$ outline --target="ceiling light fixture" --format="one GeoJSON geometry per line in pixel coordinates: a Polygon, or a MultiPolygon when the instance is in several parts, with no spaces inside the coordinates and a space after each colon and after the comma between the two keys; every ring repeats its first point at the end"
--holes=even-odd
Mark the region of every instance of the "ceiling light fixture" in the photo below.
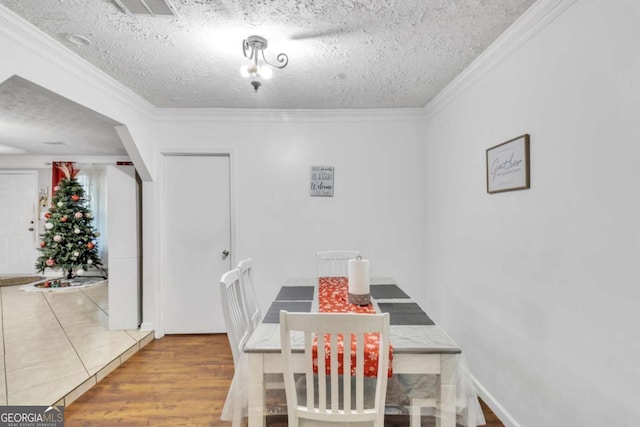
{"type": "Polygon", "coordinates": [[[266,39],[260,36],[252,35],[243,41],[243,50],[244,56],[254,62],[250,65],[246,65],[242,66],[240,71],[243,76],[252,78],[251,84],[256,93],[261,85],[259,78],[268,79],[272,76],[272,69],[282,69],[288,65],[288,56],[283,53],[277,55],[276,60],[281,65],[274,65],[268,62],[264,55],[264,51],[267,47],[268,43],[266,39]],[[258,60],[261,55],[263,64],[258,60]]]}

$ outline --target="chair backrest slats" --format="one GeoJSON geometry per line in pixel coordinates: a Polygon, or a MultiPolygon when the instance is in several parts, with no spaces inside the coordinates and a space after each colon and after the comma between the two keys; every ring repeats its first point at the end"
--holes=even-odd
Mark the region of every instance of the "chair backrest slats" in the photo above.
{"type": "MultiPolygon", "coordinates": [[[[313,370],[313,359],[309,357],[310,358],[305,358],[305,376],[306,384],[313,384],[314,373],[313,370]]],[[[314,387],[307,387],[307,406],[309,411],[313,411],[313,406],[315,399],[315,392],[314,387]]],[[[305,331],[305,351],[312,348],[313,334],[309,331],[305,331]]],[[[297,394],[294,389],[293,393],[295,400],[296,398],[297,394]]],[[[287,382],[285,379],[285,385],[287,382]]],[[[286,399],[289,401],[289,398],[286,399]]]]}
{"type": "Polygon", "coordinates": [[[221,278],[220,284],[224,319],[228,337],[232,351],[234,366],[238,361],[244,346],[250,335],[248,317],[246,311],[240,283],[239,269],[235,269],[225,273],[221,278]]]}
{"type": "Polygon", "coordinates": [[[316,255],[316,263],[317,277],[341,277],[339,276],[348,277],[348,260],[357,258],[359,251],[355,250],[328,250],[326,251],[318,251],[316,255]]]}
{"type": "MultiPolygon", "coordinates": [[[[344,345],[343,366],[343,387],[344,391],[343,400],[343,406],[345,411],[351,411],[351,345],[344,345]]],[[[351,334],[343,337],[344,342],[349,342],[352,338],[351,334]]]]}
{"type": "MultiPolygon", "coordinates": [[[[326,400],[326,374],[325,376],[326,369],[325,338],[325,334],[320,332],[317,336],[317,352],[318,374],[318,400],[319,398],[318,408],[324,411],[327,409],[326,400]]],[[[312,352],[312,348],[305,349],[306,354],[310,354],[312,352]]],[[[313,408],[314,402],[309,402],[313,408]]]]}
{"type": "MultiPolygon", "coordinates": [[[[360,351],[356,351],[356,365],[357,369],[356,374],[356,411],[364,411],[364,393],[362,392],[364,387],[363,385],[364,381],[364,352],[360,351]]],[[[356,343],[357,349],[364,348],[364,336],[361,334],[356,334],[356,343]]]]}
{"type": "MultiPolygon", "coordinates": [[[[336,411],[339,406],[339,390],[338,386],[339,380],[338,357],[338,334],[330,334],[331,339],[330,340],[330,367],[331,389],[331,407],[332,411],[336,411]]],[[[347,346],[345,342],[345,347],[347,346]]]]}
{"type": "Polygon", "coordinates": [[[253,276],[253,262],[251,258],[247,258],[242,260],[237,264],[240,271],[240,279],[242,287],[243,296],[245,303],[245,308],[249,321],[250,333],[253,332],[260,322],[262,318],[261,312],[257,300],[253,276]]]}
{"type": "Polygon", "coordinates": [[[376,426],[383,426],[389,350],[389,313],[382,314],[292,313],[281,311],[280,316],[281,339],[285,386],[287,394],[289,425],[293,427],[298,426],[298,419],[303,418],[325,421],[344,422],[374,421],[376,426]],[[304,406],[298,405],[296,388],[301,386],[300,381],[296,382],[294,368],[290,331],[304,331],[304,367],[307,402],[304,406]],[[375,356],[378,360],[378,375],[375,379],[375,389],[365,388],[364,373],[365,351],[372,351],[364,347],[366,333],[380,333],[379,347],[375,356]],[[355,384],[352,384],[351,367],[351,344],[352,334],[355,338],[355,349],[356,369],[355,384]],[[338,368],[340,335],[342,336],[343,370],[341,375],[338,368]],[[314,338],[317,369],[317,374],[313,374],[314,338]],[[328,357],[330,366],[326,367],[326,356],[325,345],[330,353],[328,357]],[[355,392],[355,404],[350,401],[355,392]]]}

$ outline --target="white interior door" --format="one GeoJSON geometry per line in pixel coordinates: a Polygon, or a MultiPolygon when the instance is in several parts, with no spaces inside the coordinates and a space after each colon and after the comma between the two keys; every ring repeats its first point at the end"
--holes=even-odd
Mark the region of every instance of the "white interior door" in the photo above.
{"type": "Polygon", "coordinates": [[[229,156],[203,155],[165,155],[164,160],[164,205],[163,238],[164,290],[163,295],[165,333],[209,333],[225,331],[220,298],[219,279],[223,273],[231,269],[231,260],[229,254],[231,250],[230,187],[229,156]]]}
{"type": "Polygon", "coordinates": [[[37,184],[37,171],[0,171],[0,274],[34,274],[37,255],[36,245],[37,239],[37,205],[38,201],[37,184]]]}

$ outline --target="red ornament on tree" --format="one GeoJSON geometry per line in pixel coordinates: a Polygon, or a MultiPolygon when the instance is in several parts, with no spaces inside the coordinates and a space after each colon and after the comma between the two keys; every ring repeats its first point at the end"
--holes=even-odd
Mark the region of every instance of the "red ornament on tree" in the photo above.
{"type": "Polygon", "coordinates": [[[40,242],[40,247],[43,248],[46,246],[46,243],[43,241],[40,242]]]}
{"type": "Polygon", "coordinates": [[[64,216],[60,218],[60,221],[63,222],[67,222],[68,218],[67,216],[64,216]]]}
{"type": "Polygon", "coordinates": [[[77,194],[73,194],[71,197],[72,200],[77,202],[78,200],[79,202],[80,198],[77,194]]]}
{"type": "Polygon", "coordinates": [[[96,246],[91,242],[88,242],[90,243],[87,243],[87,247],[88,249],[92,249],[96,246]]]}
{"type": "Polygon", "coordinates": [[[52,259],[47,259],[45,263],[46,263],[47,266],[52,267],[54,264],[55,266],[55,261],[52,259]]]}
{"type": "Polygon", "coordinates": [[[51,214],[50,212],[46,212],[45,215],[44,215],[46,219],[50,219],[52,215],[51,214]]]}

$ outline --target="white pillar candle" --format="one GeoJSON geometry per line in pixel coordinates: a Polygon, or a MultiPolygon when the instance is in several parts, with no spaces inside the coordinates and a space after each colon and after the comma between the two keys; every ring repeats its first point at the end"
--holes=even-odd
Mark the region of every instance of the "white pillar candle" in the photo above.
{"type": "Polygon", "coordinates": [[[369,261],[364,259],[352,259],[348,261],[348,266],[349,274],[348,281],[349,293],[356,295],[365,295],[370,293],[369,268],[369,261]]]}

